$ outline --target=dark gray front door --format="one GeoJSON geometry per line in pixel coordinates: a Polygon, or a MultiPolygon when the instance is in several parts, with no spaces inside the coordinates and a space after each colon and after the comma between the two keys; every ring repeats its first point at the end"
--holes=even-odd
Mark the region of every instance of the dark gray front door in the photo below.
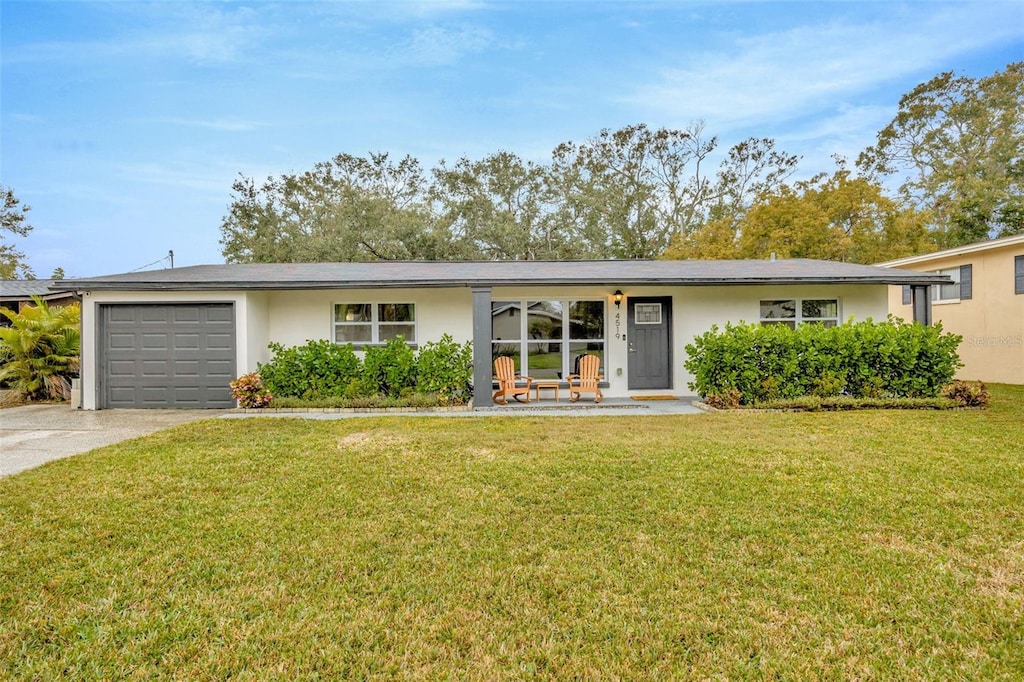
{"type": "Polygon", "coordinates": [[[102,305],[100,337],[100,408],[230,408],[236,406],[230,395],[229,384],[235,376],[235,336],[234,309],[232,304],[125,305],[102,305]]]}
{"type": "Polygon", "coordinates": [[[671,297],[666,297],[628,298],[627,303],[628,388],[631,389],[672,389],[671,326],[671,297]]]}

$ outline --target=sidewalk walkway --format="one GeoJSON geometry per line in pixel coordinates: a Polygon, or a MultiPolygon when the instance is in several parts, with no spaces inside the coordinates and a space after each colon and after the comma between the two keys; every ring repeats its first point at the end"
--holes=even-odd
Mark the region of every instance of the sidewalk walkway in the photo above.
{"type": "Polygon", "coordinates": [[[638,401],[627,398],[605,398],[600,405],[586,399],[572,404],[564,399],[556,403],[553,399],[533,400],[525,404],[510,400],[507,406],[494,404],[454,411],[404,411],[396,413],[381,411],[338,411],[280,412],[255,410],[224,413],[221,418],[228,419],[262,417],[297,418],[324,420],[389,416],[412,417],[445,417],[462,418],[508,416],[579,417],[621,415],[644,416],[684,415],[704,414],[704,411],[691,404],[695,398],[684,397],[676,400],[650,400],[638,401]]]}
{"type": "Polygon", "coordinates": [[[55,460],[82,453],[96,448],[152,433],[186,422],[215,417],[224,412],[218,410],[156,409],[133,409],[92,411],[78,410],[66,404],[30,404],[0,410],[0,478],[55,460]]]}
{"type": "Polygon", "coordinates": [[[296,418],[316,420],[332,420],[375,417],[487,418],[492,417],[582,417],[619,415],[644,416],[685,415],[702,414],[701,410],[692,405],[692,399],[637,401],[619,398],[607,398],[600,404],[584,400],[574,403],[547,399],[523,404],[513,401],[507,406],[489,404],[479,408],[454,411],[425,411],[405,412],[370,411],[330,412],[319,411],[297,412],[254,411],[242,412],[215,410],[125,409],[94,411],[76,410],[67,405],[42,404],[28,405],[0,410],[0,477],[11,475],[52,461],[132,438],[149,434],[186,422],[210,418],[234,419],[257,418],[296,418]]]}

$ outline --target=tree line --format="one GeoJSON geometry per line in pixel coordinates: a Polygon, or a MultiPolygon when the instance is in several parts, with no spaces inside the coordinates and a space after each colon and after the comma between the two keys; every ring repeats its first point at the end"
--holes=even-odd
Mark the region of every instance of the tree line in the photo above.
{"type": "MultiPolygon", "coordinates": [[[[241,175],[232,185],[231,200],[221,226],[221,251],[228,263],[393,260],[511,260],[697,258],[805,257],[868,263],[1024,232],[1024,62],[1016,62],[991,75],[977,79],[945,72],[914,88],[900,99],[897,114],[852,164],[838,157],[834,171],[794,181],[800,159],[778,148],[773,139],[752,137],[719,152],[720,141],[699,122],[682,129],[652,128],[640,123],[557,146],[546,163],[534,162],[500,150],[482,159],[462,158],[427,168],[410,155],[395,160],[386,153],[340,154],[304,172],[272,176],[261,182],[241,175]]],[[[34,277],[23,253],[8,238],[28,235],[27,211],[9,187],[0,187],[0,278],[34,277]]]]}
{"type": "Polygon", "coordinates": [[[749,138],[719,153],[720,142],[700,122],[678,130],[637,124],[556,146],[548,163],[535,163],[503,150],[481,159],[464,158],[427,169],[411,155],[396,160],[381,152],[362,157],[343,153],[304,172],[270,177],[261,183],[242,175],[233,185],[231,202],[221,227],[222,252],[228,262],[405,260],[473,260],[709,258],[805,257],[868,263],[1024,232],[1021,180],[1024,175],[1024,61],[979,80],[943,72],[900,98],[898,113],[852,164],[838,157],[834,171],[795,181],[799,158],[779,149],[771,138],[749,138]]]}
{"type": "Polygon", "coordinates": [[[223,253],[229,262],[387,260],[394,259],[462,260],[519,260],[585,258],[654,258],[664,252],[675,235],[692,233],[719,207],[749,205],[757,195],[776,189],[796,168],[796,157],[778,152],[770,139],[749,139],[732,147],[714,171],[705,170],[718,139],[705,136],[700,123],[683,130],[651,129],[641,124],[602,133],[582,143],[562,143],[553,152],[550,164],[538,164],[503,150],[478,160],[465,158],[426,169],[411,155],[395,160],[383,153],[361,157],[343,153],[303,173],[272,177],[260,184],[243,176],[234,183],[232,203],[222,226],[223,253]]]}

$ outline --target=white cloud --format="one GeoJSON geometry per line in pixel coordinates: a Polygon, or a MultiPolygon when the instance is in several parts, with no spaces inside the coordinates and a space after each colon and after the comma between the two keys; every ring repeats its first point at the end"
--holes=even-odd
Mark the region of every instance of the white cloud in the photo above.
{"type": "Polygon", "coordinates": [[[941,10],[922,19],[918,10],[928,5],[913,5],[916,15],[895,14],[883,22],[804,25],[789,30],[735,39],[729,52],[719,51],[702,54],[683,66],[662,68],[654,79],[637,87],[623,101],[641,109],[686,120],[703,119],[714,122],[716,128],[738,128],[756,121],[762,123],[790,120],[842,102],[845,98],[911,74],[934,72],[946,68],[951,58],[977,48],[1022,37],[1020,5],[993,4],[985,11],[974,5],[941,6],[941,10]]]}
{"type": "Polygon", "coordinates": [[[4,62],[8,64],[43,62],[62,62],[73,63],[93,60],[175,58],[201,64],[223,63],[240,61],[255,50],[270,33],[253,10],[243,7],[229,11],[207,5],[192,3],[160,3],[116,3],[94,6],[115,16],[118,25],[126,27],[123,32],[101,40],[44,41],[23,44],[4,49],[4,62]]]}
{"type": "Polygon", "coordinates": [[[262,124],[254,121],[222,118],[209,120],[197,119],[171,118],[163,118],[159,119],[155,119],[155,122],[176,125],[214,130],[222,132],[251,132],[266,127],[262,124]]]}
{"type": "Polygon", "coordinates": [[[347,26],[367,22],[403,23],[413,21],[420,21],[441,16],[446,16],[483,10],[489,7],[488,3],[477,0],[408,0],[399,2],[343,2],[323,3],[317,4],[314,11],[340,25],[347,26]]]}
{"type": "MultiPolygon", "coordinates": [[[[34,184],[32,190],[24,195],[33,197],[29,203],[35,202],[37,207],[60,205],[75,206],[81,207],[87,204],[100,204],[119,207],[140,205],[139,200],[119,189],[107,187],[93,177],[71,174],[67,177],[53,177],[34,184]]],[[[41,226],[36,224],[37,229],[41,226]]]]}
{"type": "Polygon", "coordinates": [[[808,174],[834,169],[832,157],[837,155],[846,159],[851,167],[861,151],[874,142],[876,133],[890,121],[895,107],[871,105],[861,106],[843,105],[832,111],[820,112],[812,122],[798,125],[791,130],[778,133],[775,138],[781,149],[802,155],[801,168],[808,174]]]}
{"type": "Polygon", "coordinates": [[[452,29],[432,26],[427,28],[414,30],[407,48],[407,56],[412,64],[431,66],[452,64],[458,61],[465,55],[482,51],[489,47],[493,41],[493,36],[489,30],[472,27],[463,27],[452,29]]]}
{"type": "Polygon", "coordinates": [[[237,171],[197,166],[193,164],[180,165],[176,167],[158,163],[124,164],[118,168],[119,174],[128,180],[204,192],[221,201],[226,197],[237,171]]]}
{"type": "Polygon", "coordinates": [[[785,135],[785,139],[797,141],[803,141],[819,139],[823,137],[838,138],[849,136],[853,131],[871,130],[876,131],[888,123],[892,116],[894,107],[890,106],[870,105],[858,106],[842,105],[833,112],[822,113],[811,125],[801,127],[798,131],[785,135]]]}
{"type": "Polygon", "coordinates": [[[238,61],[259,47],[261,41],[272,33],[258,12],[248,7],[225,5],[215,6],[207,4],[175,2],[171,3],[133,3],[113,6],[119,11],[138,19],[142,33],[132,46],[135,50],[161,57],[172,56],[183,57],[195,63],[217,63],[238,61]]]}

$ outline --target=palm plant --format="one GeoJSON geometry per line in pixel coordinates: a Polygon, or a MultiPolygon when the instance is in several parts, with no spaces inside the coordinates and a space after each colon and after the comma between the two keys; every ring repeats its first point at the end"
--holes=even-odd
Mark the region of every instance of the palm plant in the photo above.
{"type": "Polygon", "coordinates": [[[0,328],[0,382],[7,383],[16,391],[29,399],[55,399],[67,395],[70,375],[77,373],[79,369],[80,332],[79,327],[80,307],[77,303],[63,307],[50,307],[42,298],[34,297],[34,306],[26,306],[19,313],[0,307],[0,313],[10,321],[10,326],[0,328]]]}

